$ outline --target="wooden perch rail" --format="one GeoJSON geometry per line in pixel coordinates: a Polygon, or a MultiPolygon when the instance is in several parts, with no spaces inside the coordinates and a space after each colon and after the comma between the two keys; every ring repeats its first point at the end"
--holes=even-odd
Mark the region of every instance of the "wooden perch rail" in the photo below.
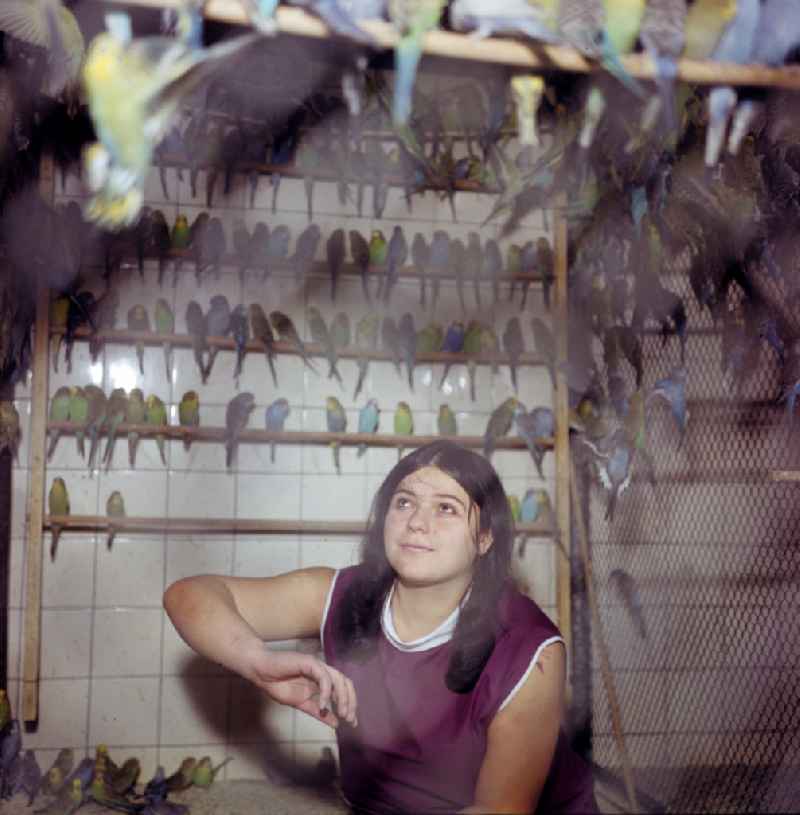
{"type": "MultiPolygon", "coordinates": [[[[328,445],[334,441],[346,446],[364,444],[368,446],[389,448],[396,447],[410,448],[419,447],[437,440],[448,439],[464,447],[482,449],[484,441],[482,436],[457,436],[411,435],[315,432],[309,431],[283,431],[277,432],[262,430],[246,429],[237,435],[238,442],[247,443],[306,444],[328,445]]],[[[171,439],[189,439],[193,441],[223,441],[225,437],[225,427],[187,427],[176,425],[155,426],[121,423],[117,430],[118,438],[132,431],[143,437],[162,435],[171,439]]],[[[511,450],[526,449],[525,441],[517,437],[504,437],[494,442],[497,450],[511,450]]],[[[73,434],[83,426],[68,422],[48,422],[47,430],[57,430],[67,434],[73,434]]],[[[552,449],[552,439],[542,439],[542,445],[552,449]]],[[[101,435],[108,435],[105,426],[101,431],[101,435]]]]}
{"type": "MultiPolygon", "coordinates": [[[[437,281],[449,281],[462,280],[465,285],[474,283],[476,278],[435,271],[421,272],[414,266],[409,265],[397,270],[398,279],[412,280],[424,278],[431,284],[437,281]]],[[[476,279],[480,284],[509,283],[542,285],[542,277],[537,274],[510,274],[505,272],[496,276],[486,275],[476,279]]],[[[195,263],[193,251],[189,249],[169,251],[166,256],[167,260],[180,260],[185,264],[191,264],[188,269],[184,267],[183,271],[191,270],[195,263]]],[[[290,259],[277,259],[269,263],[270,273],[275,272],[294,273],[294,267],[290,259]]],[[[323,277],[331,277],[326,261],[313,261],[308,270],[308,274],[323,277]]],[[[233,254],[226,254],[221,261],[221,266],[239,269],[242,262],[233,254]]],[[[360,269],[352,263],[344,263],[339,274],[347,276],[360,276],[360,269]]],[[[370,276],[382,277],[387,269],[385,265],[370,264],[367,271],[370,276]]],[[[132,269],[136,267],[135,253],[131,250],[131,256],[122,261],[120,268],[132,269]]],[[[258,272],[263,274],[263,265],[252,264],[247,266],[247,273],[258,272]]],[[[157,256],[148,254],[145,260],[157,260],[157,256]]],[[[208,273],[208,268],[202,274],[208,273]]]]}
{"type": "MultiPolygon", "coordinates": [[[[366,531],[366,521],[320,521],[298,520],[226,519],[137,517],[111,518],[104,516],[47,516],[44,520],[45,529],[52,529],[55,524],[65,531],[83,531],[108,532],[112,529],[117,532],[165,532],[175,534],[306,534],[363,535],[366,531]]],[[[532,537],[550,537],[555,534],[552,524],[552,518],[546,518],[534,523],[517,523],[514,528],[517,534],[532,537]]]]}
{"type": "MultiPolygon", "coordinates": [[[[95,336],[100,340],[113,343],[131,344],[141,342],[147,345],[159,346],[168,343],[175,347],[192,347],[192,336],[183,334],[160,334],[115,329],[98,331],[95,336]]],[[[470,360],[480,364],[508,365],[508,355],[501,353],[472,355],[439,351],[417,355],[415,363],[467,364],[470,360]]],[[[344,359],[357,359],[366,355],[370,360],[383,361],[393,361],[391,352],[380,350],[371,350],[366,353],[355,345],[337,350],[337,357],[344,359]]],[[[220,337],[207,337],[207,345],[227,350],[236,350],[234,339],[220,337]]],[[[547,364],[543,357],[530,353],[525,353],[520,356],[518,364],[522,366],[543,366],[547,364]]],[[[327,357],[321,344],[308,342],[305,346],[309,354],[316,357],[327,357]]],[[[284,354],[299,355],[298,351],[287,343],[278,341],[274,345],[275,350],[284,354]]],[[[265,349],[261,342],[250,340],[246,347],[248,353],[263,354],[265,349]]],[[[87,339],[94,335],[89,328],[81,327],[75,333],[77,339],[87,339]]],[[[58,330],[51,330],[55,334],[64,332],[58,330]]]]}
{"type": "MultiPolygon", "coordinates": [[[[529,70],[533,72],[562,71],[573,73],[592,73],[600,70],[596,64],[587,60],[577,50],[563,46],[549,46],[508,39],[488,38],[481,40],[467,35],[443,31],[434,31],[425,35],[423,52],[427,55],[483,63],[491,63],[529,70]]],[[[677,79],[696,84],[754,86],[800,90],[800,69],[793,67],[771,68],[761,65],[750,65],[681,59],[677,63],[677,79]]],[[[318,19],[300,9],[280,7],[275,14],[278,30],[282,33],[318,39],[335,39],[327,26],[318,19]]],[[[249,26],[239,0],[209,0],[204,12],[207,19],[249,26]]],[[[619,60],[630,75],[640,79],[654,79],[656,72],[651,59],[646,54],[622,55],[619,60]]],[[[358,25],[374,36],[382,49],[394,48],[398,38],[394,29],[388,22],[366,21],[358,25]]],[[[178,7],[183,0],[107,0],[110,4],[135,5],[159,9],[178,7]]]]}
{"type": "MultiPolygon", "coordinates": [[[[280,164],[276,165],[264,162],[241,161],[232,164],[232,174],[237,174],[253,172],[265,175],[278,175],[284,178],[302,178],[310,175],[316,182],[338,182],[342,180],[342,174],[320,166],[306,172],[294,164],[280,164]]],[[[219,169],[221,165],[210,163],[192,163],[181,157],[163,153],[156,165],[166,168],[196,169],[205,170],[213,168],[219,169]]],[[[484,194],[499,194],[501,190],[495,187],[490,187],[476,180],[465,179],[452,181],[452,190],[456,192],[472,192],[484,194]]],[[[394,173],[383,173],[381,177],[381,183],[394,187],[416,187],[416,183],[409,184],[408,179],[394,173]]],[[[362,184],[366,187],[372,187],[375,183],[373,174],[365,174],[362,178],[350,173],[344,179],[348,185],[362,184]]],[[[449,192],[451,187],[443,184],[427,183],[418,191],[449,192]]],[[[387,132],[380,137],[396,141],[397,137],[387,132]]],[[[368,134],[362,134],[362,138],[369,138],[368,134]]],[[[377,135],[372,136],[377,139],[377,135]]]]}

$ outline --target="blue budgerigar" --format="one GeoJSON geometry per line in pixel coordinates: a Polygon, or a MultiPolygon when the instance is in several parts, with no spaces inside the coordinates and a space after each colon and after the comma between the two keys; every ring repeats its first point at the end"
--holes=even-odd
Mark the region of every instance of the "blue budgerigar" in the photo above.
{"type": "Polygon", "coordinates": [[[533,408],[530,412],[526,412],[522,404],[518,403],[514,413],[514,423],[518,434],[525,442],[531,454],[540,478],[543,478],[542,462],[545,454],[550,447],[551,441],[555,433],[555,418],[551,408],[540,406],[533,408]]]}
{"type": "MultiPolygon", "coordinates": [[[[446,332],[441,350],[450,353],[461,353],[464,347],[465,329],[464,324],[460,321],[454,321],[448,328],[446,332]]],[[[440,388],[442,387],[453,363],[446,363],[440,384],[440,388]]]]}
{"type": "MultiPolygon", "coordinates": [[[[377,400],[371,397],[359,412],[358,429],[359,434],[371,434],[377,431],[379,420],[379,409],[377,400]]],[[[357,454],[358,458],[364,455],[367,448],[367,444],[359,444],[357,454]]]]}
{"type": "Polygon", "coordinates": [[[647,398],[648,405],[655,399],[662,399],[667,402],[678,429],[682,441],[685,435],[688,418],[688,412],[686,402],[686,383],[687,373],[685,367],[681,366],[672,371],[670,376],[657,381],[653,385],[647,398]]]}
{"type": "MultiPolygon", "coordinates": [[[[270,432],[283,432],[285,422],[290,412],[290,407],[287,399],[281,397],[272,402],[267,408],[265,414],[265,429],[270,432]]],[[[270,443],[270,459],[273,464],[275,460],[275,453],[276,445],[274,441],[270,443]]]]}

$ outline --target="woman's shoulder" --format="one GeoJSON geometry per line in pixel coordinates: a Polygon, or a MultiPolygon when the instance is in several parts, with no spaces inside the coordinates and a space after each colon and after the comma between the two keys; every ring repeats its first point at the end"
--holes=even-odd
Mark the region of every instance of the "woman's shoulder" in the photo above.
{"type": "Polygon", "coordinates": [[[498,643],[505,641],[518,645],[527,641],[536,645],[549,639],[562,637],[556,625],[534,600],[524,594],[509,579],[500,598],[498,620],[499,624],[498,643]]]}

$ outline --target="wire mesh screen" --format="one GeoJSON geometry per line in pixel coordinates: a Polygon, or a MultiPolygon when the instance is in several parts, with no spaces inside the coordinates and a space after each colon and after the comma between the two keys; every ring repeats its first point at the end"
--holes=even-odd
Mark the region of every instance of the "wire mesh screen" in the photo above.
{"type": "MultiPolygon", "coordinates": [[[[631,484],[619,499],[612,522],[605,520],[608,492],[600,486],[590,459],[573,443],[589,521],[589,535],[602,629],[592,631],[593,759],[598,765],[622,774],[622,757],[613,733],[609,702],[600,673],[600,634],[604,636],[619,704],[625,742],[637,788],[668,812],[749,812],[800,811],[800,634],[798,578],[800,563],[800,484],[772,481],[773,470],[800,469],[799,419],[790,427],[785,405],[776,402],[782,388],[777,354],[763,341],[748,362],[724,373],[721,331],[692,295],[685,270],[677,269],[662,281],[685,300],[689,322],[685,359],[689,420],[683,441],[667,405],[654,402],[649,410],[648,447],[654,461],[655,485],[651,484],[635,459],[631,484]],[[643,624],[638,624],[609,579],[615,569],[632,575],[641,599],[643,624]]],[[[680,364],[680,348],[676,336],[665,342],[658,330],[648,330],[643,337],[645,390],[680,364]]],[[[728,308],[735,309],[737,289],[729,291],[728,308]]]]}

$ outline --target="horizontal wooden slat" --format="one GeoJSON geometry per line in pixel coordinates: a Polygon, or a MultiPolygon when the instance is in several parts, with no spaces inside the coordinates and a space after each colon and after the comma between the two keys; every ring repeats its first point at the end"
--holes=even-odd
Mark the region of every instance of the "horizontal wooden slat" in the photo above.
{"type": "MultiPolygon", "coordinates": [[[[591,73],[599,70],[597,65],[587,60],[576,50],[568,47],[537,44],[533,48],[529,43],[507,39],[491,38],[481,39],[445,31],[432,31],[424,37],[423,54],[473,62],[498,64],[535,71],[564,71],[574,73],[591,73]]],[[[770,68],[763,66],[682,59],[677,62],[677,78],[691,83],[713,85],[726,84],[800,89],[800,70],[792,67],[770,68]]],[[[277,11],[276,19],[279,32],[318,39],[331,37],[327,25],[301,9],[280,7],[277,11]]],[[[240,0],[209,0],[204,12],[207,18],[237,24],[248,24],[240,0]]],[[[642,79],[655,79],[656,73],[652,60],[646,54],[622,55],[619,60],[630,75],[642,79]]],[[[373,36],[382,48],[394,48],[398,38],[394,29],[388,22],[366,21],[359,24],[373,36]]],[[[182,0],[106,0],[115,3],[156,8],[178,7],[182,0]]]]}
{"type": "MultiPolygon", "coordinates": [[[[363,535],[367,524],[363,521],[318,521],[298,520],[226,519],[132,517],[112,519],[104,516],[49,516],[45,518],[45,528],[52,529],[55,524],[63,530],[107,532],[112,528],[117,532],[162,532],[178,534],[324,534],[363,535]]],[[[532,537],[549,537],[553,535],[552,519],[546,518],[540,523],[516,524],[516,533],[532,537]]]]}
{"type": "MultiPolygon", "coordinates": [[[[396,447],[413,448],[446,438],[462,446],[472,448],[483,448],[483,436],[457,436],[411,435],[315,432],[311,431],[272,431],[247,429],[238,434],[238,441],[246,443],[314,444],[326,445],[335,441],[344,446],[364,444],[374,447],[396,447]]],[[[116,432],[120,436],[132,431],[148,437],[161,434],[168,438],[204,441],[223,441],[225,437],[225,427],[186,427],[178,425],[155,426],[121,423],[116,432]]],[[[496,440],[494,448],[506,450],[526,450],[525,441],[518,437],[509,436],[496,440]]],[[[83,426],[68,422],[51,422],[47,424],[48,430],[59,430],[67,434],[73,434],[83,426]]],[[[552,439],[542,439],[543,446],[552,447],[552,439]]],[[[101,435],[107,435],[107,428],[102,428],[101,435]]]]}

